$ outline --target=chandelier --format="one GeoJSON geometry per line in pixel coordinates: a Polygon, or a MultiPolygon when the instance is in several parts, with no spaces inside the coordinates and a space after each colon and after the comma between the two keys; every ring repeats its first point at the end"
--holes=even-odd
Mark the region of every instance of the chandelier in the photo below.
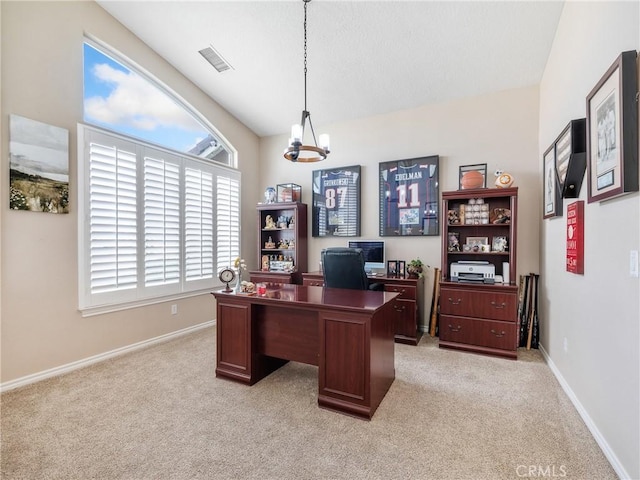
{"type": "Polygon", "coordinates": [[[301,123],[293,125],[291,131],[291,136],[288,147],[284,152],[284,157],[293,162],[316,162],[324,160],[330,152],[329,135],[323,134],[319,136],[319,147],[315,134],[311,120],[310,112],[307,109],[307,4],[312,0],[303,0],[304,4],[304,109],[302,112],[301,123]],[[305,125],[307,121],[313,137],[313,145],[307,145],[303,144],[305,125]]]}

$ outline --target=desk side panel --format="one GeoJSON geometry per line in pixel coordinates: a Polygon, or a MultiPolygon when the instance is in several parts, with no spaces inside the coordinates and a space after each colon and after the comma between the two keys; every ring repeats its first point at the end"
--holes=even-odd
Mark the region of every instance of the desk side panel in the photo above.
{"type": "Polygon", "coordinates": [[[218,298],[216,323],[217,335],[217,346],[216,375],[230,378],[244,383],[251,384],[251,313],[249,304],[239,304],[225,303],[218,298]]]}
{"type": "Polygon", "coordinates": [[[367,315],[346,314],[330,311],[321,311],[319,315],[320,331],[319,395],[318,400],[319,405],[361,417],[370,418],[373,413],[370,408],[370,348],[369,344],[370,334],[370,319],[367,315]]]}
{"type": "Polygon", "coordinates": [[[372,413],[376,410],[389,389],[395,378],[395,342],[398,338],[394,334],[394,316],[395,314],[393,302],[389,302],[380,310],[375,314],[371,320],[370,362],[371,368],[370,375],[371,405],[372,413]]]}

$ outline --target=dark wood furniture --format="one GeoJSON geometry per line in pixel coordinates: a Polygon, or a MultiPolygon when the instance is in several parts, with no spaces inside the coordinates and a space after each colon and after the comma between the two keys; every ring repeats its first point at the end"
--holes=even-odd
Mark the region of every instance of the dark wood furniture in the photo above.
{"type": "Polygon", "coordinates": [[[370,420],[395,378],[394,359],[394,340],[392,323],[387,320],[392,314],[397,293],[349,290],[270,283],[264,296],[228,294],[221,291],[213,292],[217,303],[216,311],[217,345],[216,376],[252,385],[291,360],[318,366],[318,405],[324,408],[370,420]]]}
{"type": "Polygon", "coordinates": [[[302,284],[301,272],[307,272],[307,205],[299,202],[288,202],[284,203],[257,204],[258,232],[258,269],[250,271],[250,281],[255,282],[269,282],[293,284],[302,284]],[[293,261],[293,271],[279,269],[280,261],[293,261]],[[276,224],[276,228],[266,228],[268,215],[276,224]],[[286,218],[286,225],[282,225],[277,221],[281,218],[286,218]],[[269,240],[274,243],[273,248],[268,244],[269,240]]]}
{"type": "Polygon", "coordinates": [[[516,264],[517,188],[481,189],[443,192],[442,270],[440,288],[439,347],[469,351],[516,359],[518,342],[518,288],[516,284],[516,264]],[[506,283],[487,284],[475,281],[451,281],[451,264],[459,261],[486,261],[495,266],[495,274],[509,279],[506,283]],[[468,223],[458,215],[456,224],[456,215],[448,215],[450,211],[460,212],[461,204],[466,211],[470,199],[479,199],[489,205],[490,223],[468,223]],[[506,237],[507,251],[479,249],[467,251],[463,248],[469,237],[482,238],[486,237],[491,249],[494,237],[506,237]],[[509,210],[509,221],[499,221],[495,210],[500,211],[509,210]],[[450,247],[451,234],[459,240],[460,250],[450,247]]]}
{"type": "MultiPolygon", "coordinates": [[[[406,279],[378,276],[371,276],[369,279],[371,283],[384,283],[384,291],[400,293],[394,305],[394,329],[396,342],[406,344],[417,345],[421,338],[422,332],[419,325],[424,313],[424,278],[406,279]]],[[[323,286],[323,275],[321,271],[302,273],[303,285],[312,286],[323,286]]]]}

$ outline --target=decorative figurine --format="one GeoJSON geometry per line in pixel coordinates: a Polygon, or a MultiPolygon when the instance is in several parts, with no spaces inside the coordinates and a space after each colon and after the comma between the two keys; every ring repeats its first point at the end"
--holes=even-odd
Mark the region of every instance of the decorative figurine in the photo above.
{"type": "Polygon", "coordinates": [[[265,229],[277,229],[276,224],[271,215],[267,215],[265,218],[265,229]]]}
{"type": "Polygon", "coordinates": [[[498,188],[509,188],[513,184],[514,180],[511,174],[504,172],[501,170],[496,170],[495,173],[496,178],[495,185],[498,188]]]}
{"type": "Polygon", "coordinates": [[[270,235],[267,242],[265,242],[265,249],[275,249],[276,246],[271,237],[270,235]]]}
{"type": "Polygon", "coordinates": [[[276,201],[276,192],[275,188],[271,187],[267,187],[264,194],[265,198],[265,203],[269,204],[277,202],[276,201]]]}

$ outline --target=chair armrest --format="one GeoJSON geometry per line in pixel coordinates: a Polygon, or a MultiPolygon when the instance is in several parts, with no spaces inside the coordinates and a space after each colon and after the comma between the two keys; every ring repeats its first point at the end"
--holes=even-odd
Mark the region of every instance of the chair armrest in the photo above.
{"type": "Polygon", "coordinates": [[[384,291],[384,288],[385,284],[383,283],[370,283],[368,289],[374,291],[384,291]]]}

